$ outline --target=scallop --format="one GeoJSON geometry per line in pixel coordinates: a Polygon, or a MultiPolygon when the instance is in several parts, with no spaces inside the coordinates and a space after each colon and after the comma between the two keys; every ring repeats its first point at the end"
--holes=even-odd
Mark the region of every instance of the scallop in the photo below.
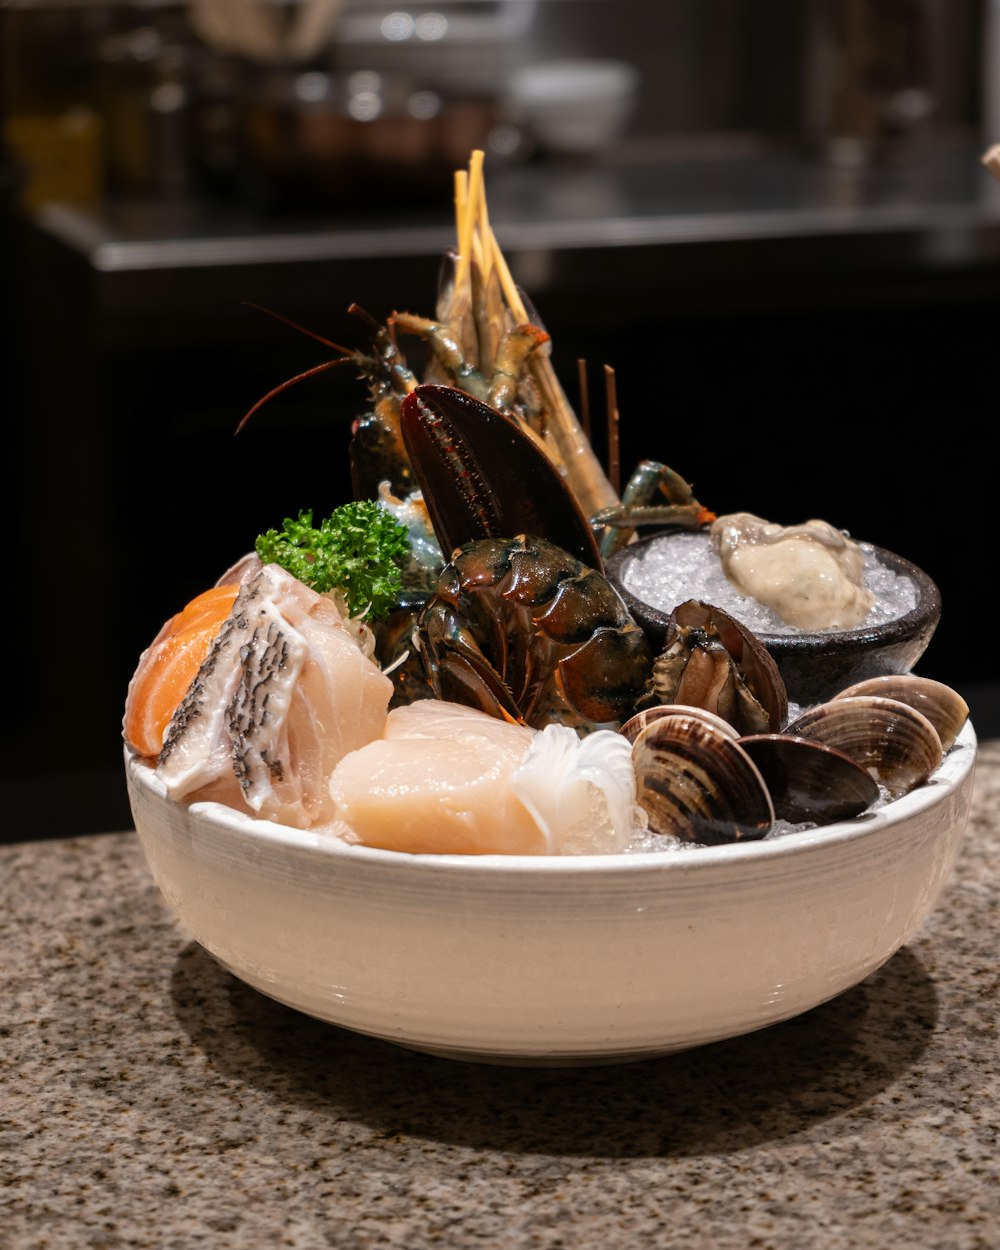
{"type": "Polygon", "coordinates": [[[937,731],[944,751],[949,751],[969,716],[970,710],[964,698],[948,685],[929,678],[910,673],[875,676],[851,685],[836,695],[835,699],[869,695],[894,699],[909,705],[927,717],[937,731]]]}
{"type": "Polygon", "coordinates": [[[788,734],[816,739],[845,753],[866,769],[891,797],[898,797],[923,784],[940,764],[944,754],[941,740],[934,726],[922,712],[898,700],[870,695],[842,696],[806,710],[785,728],[788,734]]]}
{"type": "Polygon", "coordinates": [[[773,804],[776,818],[794,824],[824,825],[858,816],[878,800],[880,793],[878,784],[867,770],[845,753],[818,740],[789,734],[761,734],[741,737],[738,741],[762,774],[773,804]]]}
{"type": "Polygon", "coordinates": [[[696,714],[675,710],[673,714],[656,717],[640,731],[631,748],[637,783],[637,801],[647,814],[650,831],[707,846],[762,838],[773,826],[775,815],[767,787],[756,765],[733,737],[696,714]]]}

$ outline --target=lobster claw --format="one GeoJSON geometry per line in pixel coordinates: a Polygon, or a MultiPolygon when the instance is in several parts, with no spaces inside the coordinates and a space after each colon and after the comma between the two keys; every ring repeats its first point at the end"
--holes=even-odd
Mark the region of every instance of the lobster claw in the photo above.
{"type": "Polygon", "coordinates": [[[401,417],[403,439],[435,533],[446,558],[464,543],[484,538],[502,538],[522,534],[544,537],[602,574],[603,560],[593,531],[556,465],[512,419],[458,388],[436,384],[422,384],[403,399],[401,417]]]}

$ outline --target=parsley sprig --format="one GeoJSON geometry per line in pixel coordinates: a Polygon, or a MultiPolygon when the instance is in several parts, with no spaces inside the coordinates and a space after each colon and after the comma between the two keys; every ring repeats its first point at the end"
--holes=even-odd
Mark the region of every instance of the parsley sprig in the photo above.
{"type": "Polygon", "coordinates": [[[401,567],[409,556],[410,546],[406,528],[375,501],[356,501],[339,507],[317,527],[313,527],[313,510],[301,510],[297,519],[285,518],[281,531],[271,529],[256,538],[255,549],[263,563],[275,563],[319,593],[338,590],[344,595],[350,615],[358,615],[368,609],[369,618],[385,616],[396,601],[401,587],[401,567]]]}

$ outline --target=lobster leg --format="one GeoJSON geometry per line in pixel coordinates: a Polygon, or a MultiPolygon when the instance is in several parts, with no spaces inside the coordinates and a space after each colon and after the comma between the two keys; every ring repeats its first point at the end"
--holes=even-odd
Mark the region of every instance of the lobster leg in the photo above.
{"type": "Polygon", "coordinates": [[[715,519],[715,514],[707,509],[695,498],[692,487],[682,476],[663,463],[644,459],[637,467],[623,493],[621,504],[601,510],[591,518],[592,525],[603,532],[600,542],[602,557],[607,558],[629,543],[637,526],[650,525],[697,529],[715,519]]]}

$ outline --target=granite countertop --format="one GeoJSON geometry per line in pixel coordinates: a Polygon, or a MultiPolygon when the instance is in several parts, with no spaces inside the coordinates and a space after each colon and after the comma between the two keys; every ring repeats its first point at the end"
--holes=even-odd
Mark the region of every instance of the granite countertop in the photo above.
{"type": "Polygon", "coordinates": [[[997,1042],[1000,845],[1000,741],[981,742],[970,825],[953,878],[916,938],[866,981],[821,1008],[758,1033],[661,1059],[607,1067],[548,1069],[480,1066],[414,1053],[312,1020],[263,997],[228,974],[177,925],[157,892],[133,832],[0,846],[0,940],[5,962],[0,1031],[0,1246],[5,1250],[98,1248],[423,1247],[735,1247],[996,1249],[1000,1232],[1000,1053],[997,1042]]]}

